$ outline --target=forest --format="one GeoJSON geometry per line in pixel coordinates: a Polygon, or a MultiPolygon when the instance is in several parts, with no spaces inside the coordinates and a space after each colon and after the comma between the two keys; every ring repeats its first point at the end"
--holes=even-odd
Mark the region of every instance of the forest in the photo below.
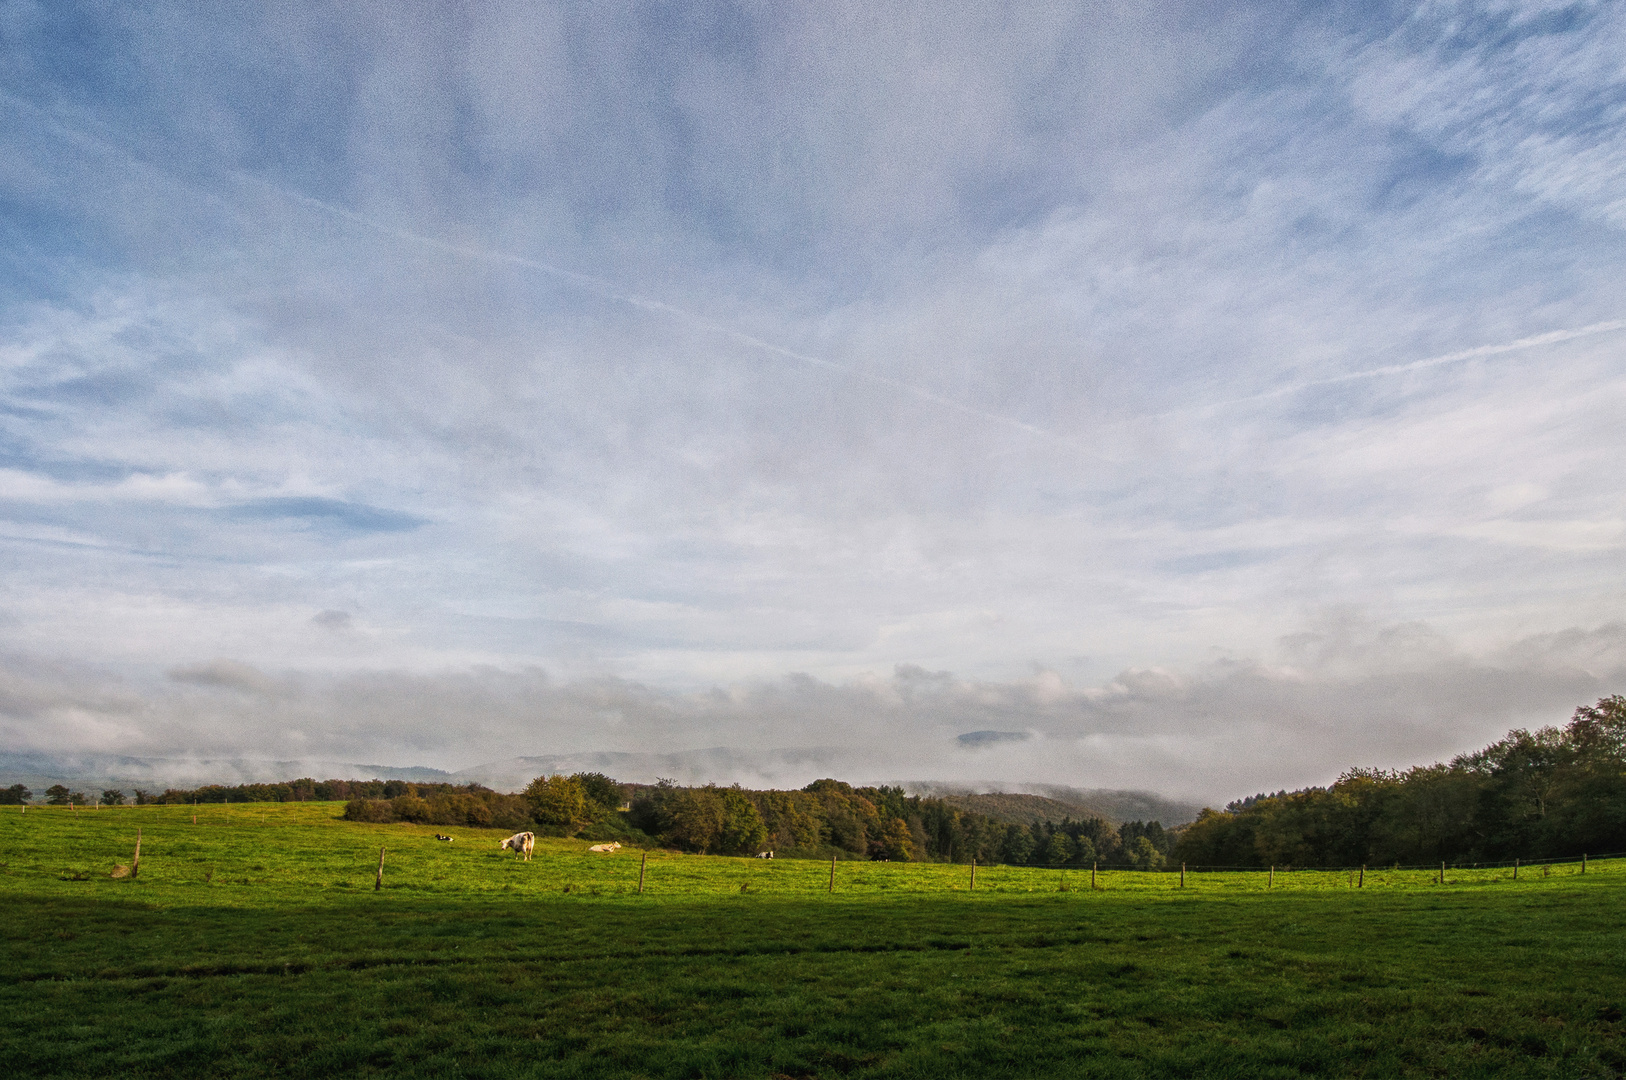
{"type": "Polygon", "coordinates": [[[1567,726],[1514,731],[1492,745],[1446,762],[1399,771],[1352,768],[1330,786],[1258,795],[1229,804],[1224,811],[1207,810],[1180,831],[1173,857],[1194,865],[1250,867],[1277,866],[1337,866],[1490,862],[1626,853],[1626,697],[1616,695],[1577,709],[1567,726]]]}

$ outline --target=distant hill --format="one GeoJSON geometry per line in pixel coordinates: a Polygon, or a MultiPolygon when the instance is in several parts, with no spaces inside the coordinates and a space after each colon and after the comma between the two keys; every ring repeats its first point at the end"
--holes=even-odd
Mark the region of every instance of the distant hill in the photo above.
{"type": "Polygon", "coordinates": [[[1046,794],[1027,792],[972,792],[958,785],[928,782],[916,782],[902,785],[911,793],[938,798],[957,808],[1020,824],[1047,820],[1059,823],[1064,817],[1079,818],[1099,817],[1115,824],[1131,821],[1158,821],[1166,827],[1186,824],[1196,818],[1201,805],[1171,800],[1150,792],[1074,788],[1033,785],[1046,794]]]}
{"type": "MultiPolygon", "coordinates": [[[[478,783],[504,792],[519,791],[536,776],[555,773],[602,772],[623,782],[650,783],[663,776],[688,786],[737,780],[749,788],[796,789],[819,777],[835,777],[863,787],[888,782],[858,773],[847,751],[825,747],[749,750],[715,747],[670,753],[598,752],[517,757],[452,772],[426,767],[337,762],[232,758],[152,758],[105,754],[0,753],[0,788],[20,782],[38,793],[56,782],[85,790],[191,788],[203,785],[279,782],[307,776],[316,779],[397,779],[418,782],[478,783]]],[[[1169,827],[1194,820],[1200,807],[1144,792],[1024,784],[1019,791],[987,791],[996,785],[922,781],[900,783],[909,793],[943,798],[955,807],[1018,823],[1099,817],[1114,823],[1157,820],[1169,827]]],[[[981,732],[977,736],[1015,737],[1021,733],[981,732]]]]}
{"type": "Polygon", "coordinates": [[[209,784],[271,783],[306,777],[317,779],[398,779],[416,782],[449,782],[452,775],[442,770],[418,766],[397,767],[372,764],[323,761],[273,760],[235,758],[152,758],[102,754],[0,753],[0,787],[21,783],[38,793],[55,783],[97,791],[109,788],[162,790],[167,787],[189,788],[209,784]]]}
{"type": "Polygon", "coordinates": [[[455,782],[475,782],[501,790],[520,790],[537,776],[557,773],[600,772],[626,783],[652,783],[663,777],[687,785],[737,781],[749,788],[799,788],[819,777],[849,775],[841,766],[844,750],[818,747],[765,750],[735,750],[724,746],[667,753],[621,752],[606,751],[519,757],[477,765],[454,773],[455,782]]]}

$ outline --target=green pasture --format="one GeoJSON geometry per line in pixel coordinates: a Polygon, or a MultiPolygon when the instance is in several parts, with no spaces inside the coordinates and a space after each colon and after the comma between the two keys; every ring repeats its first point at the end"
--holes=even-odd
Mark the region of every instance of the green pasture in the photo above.
{"type": "Polygon", "coordinates": [[[495,831],[340,822],[337,804],[250,805],[191,807],[0,810],[0,1060],[8,1075],[39,1076],[941,1077],[946,1076],[1621,1076],[1626,1069],[1626,862],[1574,866],[1446,872],[1369,870],[1361,890],[1340,872],[1220,874],[1104,873],[1008,868],[963,866],[852,862],[830,863],[648,854],[643,895],[636,894],[642,852],[587,853],[587,842],[541,839],[529,864],[498,850],[495,831]],[[137,827],[143,835],[139,878],[112,879],[114,863],[129,865],[137,827]],[[380,846],[386,849],[383,891],[373,889],[380,846]]]}

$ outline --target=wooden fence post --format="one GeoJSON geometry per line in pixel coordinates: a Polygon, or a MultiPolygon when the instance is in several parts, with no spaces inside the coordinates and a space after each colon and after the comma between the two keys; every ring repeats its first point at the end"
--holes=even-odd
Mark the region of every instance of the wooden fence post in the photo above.
{"type": "Polygon", "coordinates": [[[1096,887],[1096,876],[1098,863],[1092,863],[1091,880],[1091,886],[1092,892],[1096,887]]]}
{"type": "Polygon", "coordinates": [[[1585,875],[1586,871],[1587,856],[1584,852],[1581,858],[1581,874],[1585,875]]]}
{"type": "Polygon", "coordinates": [[[141,843],[141,828],[138,826],[138,830],[133,857],[130,877],[133,881],[138,875],[141,843]]]}
{"type": "Polygon", "coordinates": [[[976,862],[974,858],[971,862],[970,883],[970,889],[974,891],[975,887],[976,869],[976,862]]]}
{"type": "Polygon", "coordinates": [[[385,848],[381,846],[375,882],[375,891],[380,891],[382,887],[383,874],[385,855],[385,848]]]}
{"type": "Polygon", "coordinates": [[[1183,889],[1185,887],[1186,865],[1183,861],[1181,865],[1179,887],[1183,889]]]}
{"type": "Polygon", "coordinates": [[[1519,868],[1519,859],[1516,858],[1514,862],[1513,875],[1513,880],[1518,880],[1519,868]]]}
{"type": "Polygon", "coordinates": [[[637,891],[637,895],[641,895],[644,884],[645,870],[647,863],[647,850],[642,853],[637,891]]]}
{"type": "Polygon", "coordinates": [[[1439,873],[1438,884],[1443,885],[1445,882],[1445,875],[1446,863],[1442,860],[1439,873]]]}
{"type": "Polygon", "coordinates": [[[1366,867],[1363,863],[1360,868],[1358,881],[1356,886],[1358,889],[1364,887],[1364,872],[1366,867]]]}
{"type": "Polygon", "coordinates": [[[1267,889],[1273,888],[1274,874],[1274,866],[1272,865],[1269,869],[1267,880],[1267,889]]]}
{"type": "Polygon", "coordinates": [[[830,869],[828,891],[833,894],[835,872],[837,857],[832,855],[831,865],[830,869]]]}

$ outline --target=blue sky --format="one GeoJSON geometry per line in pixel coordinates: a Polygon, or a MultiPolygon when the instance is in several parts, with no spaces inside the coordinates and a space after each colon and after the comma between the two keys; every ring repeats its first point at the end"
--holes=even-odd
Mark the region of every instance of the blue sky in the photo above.
{"type": "Polygon", "coordinates": [[[1348,765],[1402,765],[1458,752],[1626,685],[1626,438],[1626,11],[1613,4],[873,5],[87,5],[4,2],[0,25],[0,731],[12,748],[380,761],[457,767],[515,753],[820,746],[852,775],[1144,787],[1208,796],[1324,781],[1348,765]],[[957,734],[1014,729],[1032,737],[968,749],[957,734]]]}

